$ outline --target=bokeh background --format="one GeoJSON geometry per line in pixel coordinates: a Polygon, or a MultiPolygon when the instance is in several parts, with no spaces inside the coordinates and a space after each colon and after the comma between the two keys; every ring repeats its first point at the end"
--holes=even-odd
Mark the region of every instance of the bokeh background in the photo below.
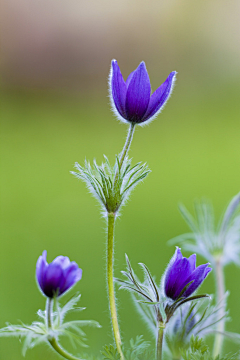
{"type": "MultiPolygon", "coordinates": [[[[240,191],[240,24],[239,20],[240,4],[238,0],[181,1],[145,0],[89,0],[40,0],[7,0],[2,6],[1,96],[2,110],[2,190],[1,194],[2,214],[0,260],[1,295],[0,300],[0,327],[7,322],[16,323],[19,319],[28,324],[35,320],[37,310],[44,307],[44,300],[35,283],[35,266],[38,256],[47,248],[49,262],[60,253],[77,262],[83,270],[83,279],[64,299],[78,290],[82,293],[81,306],[87,306],[86,311],[78,315],[84,319],[95,319],[101,323],[102,329],[86,329],[91,352],[97,354],[103,345],[112,342],[106,291],[105,268],[106,244],[105,221],[100,214],[100,209],[83,184],[70,174],[76,160],[82,164],[85,158],[101,162],[105,153],[113,162],[116,153],[121,151],[128,126],[118,123],[110,109],[107,82],[111,59],[116,57],[125,78],[143,59],[146,63],[154,91],[173,69],[178,71],[177,83],[173,94],[162,114],[149,126],[136,130],[130,154],[134,162],[143,161],[148,163],[152,172],[145,182],[137,187],[117,223],[115,255],[115,276],[125,267],[124,253],[127,253],[137,274],[141,276],[137,263],[145,262],[159,280],[175,248],[167,245],[167,240],[189,230],[178,212],[178,203],[183,203],[193,212],[193,201],[203,197],[213,200],[217,220],[232,197],[240,191]]],[[[148,340],[153,340],[134,308],[127,293],[117,292],[119,312],[123,338],[126,342],[140,333],[148,340]]],[[[227,326],[228,330],[240,332],[239,300],[240,296],[240,269],[230,265],[226,270],[227,287],[230,291],[229,306],[232,320],[227,326]]],[[[0,359],[21,360],[21,345],[17,339],[0,339],[0,359]]],[[[26,359],[58,359],[57,355],[41,346],[26,353],[26,359]]],[[[214,277],[210,275],[203,287],[202,292],[214,293],[214,277]]],[[[234,351],[238,347],[226,341],[225,351],[234,351]]],[[[76,352],[69,343],[64,343],[70,351],[76,352]]]]}

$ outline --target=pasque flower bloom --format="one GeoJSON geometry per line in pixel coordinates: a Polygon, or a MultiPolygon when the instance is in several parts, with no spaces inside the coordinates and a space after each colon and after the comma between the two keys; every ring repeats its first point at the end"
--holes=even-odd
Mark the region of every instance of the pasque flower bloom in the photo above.
{"type": "Polygon", "coordinates": [[[61,296],[77,282],[81,279],[82,275],[82,271],[75,262],[70,262],[69,257],[60,256],[56,257],[49,265],[46,260],[47,252],[46,249],[38,259],[36,266],[36,275],[37,281],[41,290],[46,297],[52,298],[55,296],[61,296]]]}
{"type": "Polygon", "coordinates": [[[110,96],[113,110],[121,121],[140,124],[151,120],[157,116],[166,103],[172,92],[175,78],[176,76],[176,71],[171,72],[165,82],[151,95],[151,86],[145,63],[141,62],[135,71],[130,74],[125,82],[121,73],[120,69],[116,60],[112,60],[109,83],[110,87],[110,96]]]}
{"type": "Polygon", "coordinates": [[[178,299],[179,295],[184,298],[186,298],[193,294],[195,291],[201,284],[212,269],[208,267],[209,263],[201,265],[196,268],[196,254],[192,255],[188,258],[183,257],[180,248],[177,248],[174,255],[170,261],[165,273],[164,278],[164,289],[165,295],[173,300],[178,299]],[[189,283],[191,283],[189,286],[181,295],[181,293],[184,289],[189,283]]]}

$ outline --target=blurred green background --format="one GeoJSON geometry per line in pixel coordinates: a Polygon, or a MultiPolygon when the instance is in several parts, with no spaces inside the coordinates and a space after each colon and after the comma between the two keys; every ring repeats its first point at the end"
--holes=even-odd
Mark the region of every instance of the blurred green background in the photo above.
{"type": "MultiPolygon", "coordinates": [[[[35,283],[35,266],[37,259],[45,248],[48,252],[48,260],[52,261],[59,254],[65,255],[76,261],[83,270],[83,278],[65,299],[78,290],[82,293],[81,305],[88,309],[78,315],[84,319],[95,319],[101,323],[102,329],[86,329],[90,351],[96,354],[103,345],[112,341],[106,290],[105,269],[106,245],[105,221],[100,214],[100,209],[83,184],[70,174],[76,160],[82,164],[85,159],[102,161],[105,153],[113,162],[116,153],[120,153],[128,127],[115,120],[109,105],[107,80],[111,59],[116,57],[125,78],[143,59],[146,63],[154,91],[173,69],[178,71],[177,83],[172,96],[162,114],[149,126],[137,129],[130,152],[134,162],[143,161],[148,163],[152,172],[142,185],[138,185],[116,225],[115,275],[119,276],[125,265],[124,254],[127,253],[137,274],[142,276],[137,262],[144,262],[159,280],[175,248],[167,246],[167,240],[189,230],[178,212],[178,205],[181,201],[192,211],[193,200],[204,197],[212,200],[218,219],[231,198],[240,191],[240,69],[239,18],[240,4],[238,0],[228,2],[221,0],[199,1],[145,1],[141,0],[103,1],[44,1],[39,2],[10,0],[3,5],[2,17],[3,31],[1,71],[2,135],[1,198],[2,212],[0,262],[1,271],[0,326],[4,326],[5,322],[17,323],[18,319],[28,324],[35,320],[37,310],[44,307],[44,300],[35,283]]],[[[147,340],[153,339],[133,307],[129,294],[117,291],[120,322],[124,341],[142,333],[147,340]]],[[[240,332],[239,317],[240,269],[230,265],[226,270],[227,287],[230,291],[229,306],[232,320],[227,326],[228,330],[240,332]]],[[[15,360],[21,359],[21,345],[17,339],[0,339],[0,359],[15,360]]],[[[58,359],[57,355],[42,346],[27,352],[26,359],[58,359]]],[[[214,293],[214,276],[210,275],[200,291],[214,293]]],[[[237,351],[237,346],[226,341],[225,351],[237,351]]],[[[70,351],[74,351],[68,343],[64,343],[70,351]]],[[[204,259],[198,258],[198,264],[204,259]]]]}

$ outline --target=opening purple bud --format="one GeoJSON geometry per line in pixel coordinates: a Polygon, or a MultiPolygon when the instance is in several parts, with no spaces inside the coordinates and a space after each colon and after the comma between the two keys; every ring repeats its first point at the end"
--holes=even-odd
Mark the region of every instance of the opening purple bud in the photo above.
{"type": "Polygon", "coordinates": [[[109,83],[110,87],[109,91],[113,109],[120,120],[133,123],[140,124],[145,123],[154,119],[158,115],[169,98],[172,92],[175,78],[176,78],[176,71],[171,72],[163,84],[151,95],[151,86],[145,63],[141,62],[137,68],[130,74],[125,82],[122,75],[116,60],[112,60],[109,83]]]}
{"type": "Polygon", "coordinates": [[[58,297],[62,295],[73,286],[81,279],[82,275],[82,271],[75,262],[70,262],[69,257],[60,256],[56,257],[49,265],[46,260],[47,253],[46,249],[38,259],[36,266],[36,276],[38,284],[41,290],[46,297],[52,298],[57,295],[58,297]]]}
{"type": "Polygon", "coordinates": [[[189,258],[183,257],[180,248],[177,248],[174,255],[170,261],[165,273],[163,283],[165,295],[173,300],[177,300],[181,294],[181,297],[186,298],[193,294],[202,283],[208,274],[212,270],[209,266],[208,267],[209,263],[201,265],[196,268],[196,254],[191,255],[189,258]],[[187,287],[188,283],[190,285],[187,287]],[[184,290],[185,286],[187,288],[184,290]]]}

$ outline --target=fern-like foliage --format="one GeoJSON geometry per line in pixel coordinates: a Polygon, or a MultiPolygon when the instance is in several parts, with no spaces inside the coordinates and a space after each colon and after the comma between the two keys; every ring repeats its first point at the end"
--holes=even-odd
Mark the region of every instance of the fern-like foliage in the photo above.
{"type": "MultiPolygon", "coordinates": [[[[123,347],[123,351],[125,360],[147,360],[154,359],[154,355],[153,351],[149,349],[150,345],[150,343],[146,341],[144,341],[143,336],[138,336],[137,335],[136,340],[132,339],[130,340],[130,344],[129,348],[127,348],[123,347]]],[[[103,360],[120,360],[120,356],[117,351],[115,347],[112,345],[108,346],[105,346],[102,352],[101,352],[103,356],[103,360]]]]}
{"type": "Polygon", "coordinates": [[[120,360],[120,355],[117,350],[115,346],[111,345],[107,346],[106,344],[103,349],[103,351],[101,351],[104,360],[120,360]]]}
{"type": "Polygon", "coordinates": [[[109,213],[110,212],[116,213],[127,199],[134,187],[148,175],[150,171],[146,164],[138,163],[132,167],[131,160],[126,157],[121,166],[117,155],[114,166],[112,167],[107,157],[104,155],[105,161],[99,166],[94,159],[93,166],[86,160],[84,167],[76,163],[75,166],[78,172],[70,172],[75,176],[85,182],[90,191],[97,199],[105,210],[109,213]]]}
{"type": "Polygon", "coordinates": [[[76,307],[81,295],[75,294],[65,305],[61,307],[56,298],[55,301],[55,310],[53,313],[52,319],[53,325],[51,329],[48,328],[46,315],[46,311],[40,310],[37,313],[41,321],[35,321],[30,325],[26,325],[22,323],[18,325],[6,324],[8,325],[0,330],[0,337],[17,337],[21,340],[23,340],[22,354],[25,355],[27,350],[32,348],[41,343],[48,343],[49,340],[53,338],[58,339],[59,336],[66,336],[75,348],[77,344],[86,348],[86,335],[82,328],[86,326],[101,327],[98,322],[91,320],[84,320],[64,321],[67,314],[73,311],[81,311],[86,308],[76,307]]]}
{"type": "Polygon", "coordinates": [[[239,359],[239,353],[225,355],[224,357],[220,357],[219,355],[215,358],[213,358],[210,351],[208,346],[204,343],[204,340],[197,337],[192,336],[190,340],[190,346],[188,350],[182,350],[181,353],[183,360],[235,360],[239,359]]]}

